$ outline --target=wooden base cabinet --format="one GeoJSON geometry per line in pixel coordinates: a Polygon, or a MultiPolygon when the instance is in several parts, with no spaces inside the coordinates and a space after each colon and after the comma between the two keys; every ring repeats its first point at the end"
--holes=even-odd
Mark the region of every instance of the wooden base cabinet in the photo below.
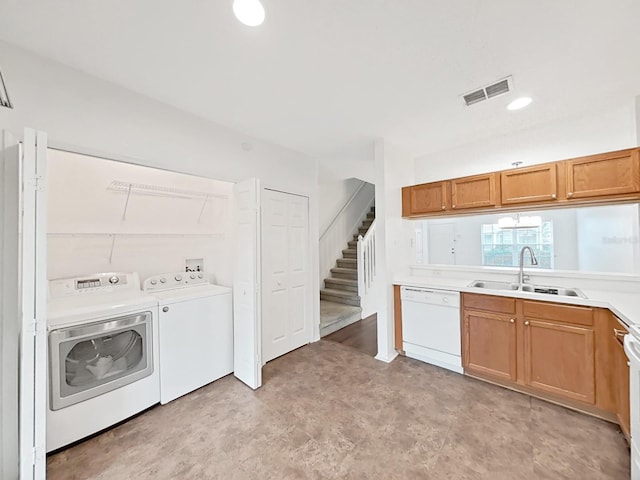
{"type": "Polygon", "coordinates": [[[629,373],[626,356],[620,343],[614,339],[613,327],[617,326],[618,339],[626,333],[609,310],[557,303],[464,293],[462,297],[462,337],[463,367],[466,374],[545,399],[613,421],[618,421],[624,430],[628,431],[629,417],[629,373]]]}
{"type": "Polygon", "coordinates": [[[547,320],[527,319],[523,322],[524,332],[524,384],[542,392],[590,404],[595,404],[595,351],[594,332],[591,327],[573,326],[547,320]]]}
{"type": "Polygon", "coordinates": [[[630,387],[629,383],[630,377],[630,370],[627,357],[622,342],[623,336],[628,332],[612,315],[612,322],[611,335],[610,339],[613,346],[613,352],[614,384],[616,404],[616,416],[623,432],[627,439],[630,439],[630,387]]]}
{"type": "Polygon", "coordinates": [[[516,365],[516,337],[515,320],[512,315],[466,310],[464,314],[463,326],[465,351],[463,356],[465,360],[464,367],[466,371],[494,378],[499,380],[516,381],[517,376],[516,365]]]}
{"type": "MultiPolygon", "coordinates": [[[[562,405],[619,424],[626,438],[630,439],[630,410],[629,365],[622,343],[627,330],[610,310],[551,302],[535,301],[503,296],[463,293],[461,297],[462,361],[465,374],[562,405]]],[[[395,347],[402,355],[402,318],[400,288],[397,284],[394,288],[395,314],[395,347]]]]}

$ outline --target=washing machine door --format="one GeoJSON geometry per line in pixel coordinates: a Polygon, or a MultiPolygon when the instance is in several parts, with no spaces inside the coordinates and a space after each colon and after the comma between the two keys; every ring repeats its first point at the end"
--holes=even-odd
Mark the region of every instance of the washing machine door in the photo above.
{"type": "Polygon", "coordinates": [[[150,375],[153,371],[152,338],[152,312],[144,312],[138,314],[82,325],[54,330],[49,334],[50,354],[50,376],[51,410],[57,410],[105,393],[133,382],[150,375]]]}

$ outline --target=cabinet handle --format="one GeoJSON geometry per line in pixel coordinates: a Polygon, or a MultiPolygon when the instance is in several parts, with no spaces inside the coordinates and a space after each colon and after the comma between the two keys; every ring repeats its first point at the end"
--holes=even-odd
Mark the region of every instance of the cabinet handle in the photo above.
{"type": "Polygon", "coordinates": [[[513,318],[512,318],[508,321],[513,324],[514,322],[515,324],[515,319],[513,318]]]}
{"type": "Polygon", "coordinates": [[[162,310],[163,312],[167,312],[169,311],[169,307],[167,306],[163,307],[162,310]]]}
{"type": "Polygon", "coordinates": [[[445,210],[446,208],[446,206],[444,205],[442,205],[442,210],[445,210]]]}
{"type": "Polygon", "coordinates": [[[456,208],[456,205],[454,204],[453,203],[452,208],[456,208]]]}
{"type": "Polygon", "coordinates": [[[557,197],[557,195],[556,194],[552,194],[551,197],[552,199],[556,199],[557,197]]]}
{"type": "Polygon", "coordinates": [[[529,326],[530,322],[529,321],[525,321],[524,324],[525,326],[529,326]]]}
{"type": "Polygon", "coordinates": [[[568,192],[567,195],[567,197],[571,198],[573,196],[573,192],[568,192]]]}
{"type": "Polygon", "coordinates": [[[626,334],[627,333],[623,330],[620,330],[615,328],[613,329],[614,337],[621,345],[623,345],[624,337],[626,334]]]}

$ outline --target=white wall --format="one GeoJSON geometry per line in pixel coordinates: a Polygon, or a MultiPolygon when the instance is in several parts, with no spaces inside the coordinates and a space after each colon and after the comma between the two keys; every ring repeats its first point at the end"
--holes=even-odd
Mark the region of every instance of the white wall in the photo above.
{"type": "Polygon", "coordinates": [[[578,236],[578,245],[577,249],[580,269],[593,272],[614,272],[640,274],[640,251],[638,225],[638,204],[631,205],[609,206],[577,209],[578,236]]]}
{"type": "Polygon", "coordinates": [[[640,95],[639,95],[635,97],[635,119],[636,139],[636,144],[640,146],[640,95]]]}
{"type": "Polygon", "coordinates": [[[0,109],[0,126],[19,134],[26,125],[49,133],[50,146],[66,147],[71,151],[79,149],[84,153],[94,153],[116,159],[234,182],[254,176],[270,184],[311,194],[315,192],[317,177],[315,162],[302,154],[253,138],[215,124],[125,89],[4,43],[0,41],[0,56],[5,77],[15,109],[0,109]],[[242,146],[243,142],[250,144],[252,149],[246,152],[242,146]]]}
{"type": "Polygon", "coordinates": [[[48,277],[52,279],[108,271],[138,271],[142,280],[152,275],[185,270],[185,259],[204,259],[201,267],[213,276],[215,283],[228,286],[232,285],[232,231],[231,202],[233,183],[220,181],[50,149],[48,156],[48,184],[47,195],[48,217],[48,277]],[[167,195],[144,195],[142,190],[134,188],[127,203],[127,191],[110,189],[112,181],[154,186],[167,190],[167,195]],[[195,192],[192,198],[169,196],[171,191],[195,192]],[[204,198],[196,193],[207,194],[204,198]]]}
{"type": "Polygon", "coordinates": [[[401,187],[414,183],[413,172],[413,160],[410,155],[383,140],[376,140],[375,146],[376,212],[377,217],[376,250],[378,300],[377,319],[378,351],[376,358],[389,362],[397,355],[394,346],[394,317],[393,276],[408,267],[415,256],[411,243],[413,232],[413,226],[410,221],[402,219],[402,208],[401,187]]]}
{"type": "MultiPolygon", "coordinates": [[[[613,106],[607,110],[585,117],[571,118],[461,146],[450,150],[434,153],[418,157],[415,162],[415,183],[422,183],[504,169],[512,168],[512,162],[521,161],[524,166],[638,146],[640,139],[637,135],[635,119],[636,111],[635,102],[631,100],[625,104],[613,106]]],[[[513,114],[526,115],[526,109],[513,114]]]]}
{"type": "Polygon", "coordinates": [[[325,232],[336,215],[346,204],[355,192],[364,182],[356,178],[350,178],[331,182],[319,183],[318,188],[319,214],[319,230],[321,235],[325,232]]]}

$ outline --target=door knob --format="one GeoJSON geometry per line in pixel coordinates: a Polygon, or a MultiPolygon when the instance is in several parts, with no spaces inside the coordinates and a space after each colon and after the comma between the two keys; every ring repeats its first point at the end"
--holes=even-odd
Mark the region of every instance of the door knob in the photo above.
{"type": "Polygon", "coordinates": [[[163,307],[162,310],[163,312],[167,312],[169,311],[169,307],[167,306],[163,307]]]}
{"type": "Polygon", "coordinates": [[[529,321],[525,321],[524,324],[525,326],[529,326],[530,322],[529,321]]]}
{"type": "Polygon", "coordinates": [[[515,319],[513,318],[512,318],[508,321],[513,324],[514,322],[515,324],[515,319]]]}

